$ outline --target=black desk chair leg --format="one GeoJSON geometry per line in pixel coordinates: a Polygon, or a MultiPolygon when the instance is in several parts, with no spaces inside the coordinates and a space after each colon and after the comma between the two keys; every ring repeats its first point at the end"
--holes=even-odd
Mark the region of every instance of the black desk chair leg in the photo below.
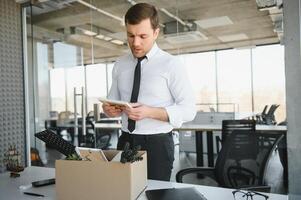
{"type": "Polygon", "coordinates": [[[213,146],[213,132],[211,131],[207,131],[207,151],[208,161],[208,165],[209,167],[213,167],[214,165],[214,161],[213,146]]]}
{"type": "Polygon", "coordinates": [[[196,142],[196,162],[197,166],[204,166],[203,150],[203,144],[202,131],[197,131],[195,132],[196,142]]]}

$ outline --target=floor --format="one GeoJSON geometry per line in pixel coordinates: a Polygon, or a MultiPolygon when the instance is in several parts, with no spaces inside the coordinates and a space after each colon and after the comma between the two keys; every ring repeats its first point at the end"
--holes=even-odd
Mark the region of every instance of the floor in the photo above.
{"type": "MultiPolygon", "coordinates": [[[[287,191],[283,185],[282,176],[283,178],[283,169],[281,164],[279,158],[277,151],[275,151],[272,156],[267,169],[267,174],[265,178],[266,183],[271,186],[271,192],[281,194],[287,194],[287,191]]],[[[171,181],[175,182],[175,176],[178,171],[183,168],[192,167],[196,166],[196,154],[192,153],[180,152],[179,149],[179,144],[177,136],[174,137],[175,145],[175,157],[174,166],[171,177],[171,181]]],[[[55,167],[55,160],[63,158],[62,154],[53,149],[47,148],[46,153],[47,162],[44,166],[51,167],[55,167]]],[[[215,186],[217,184],[209,178],[199,179],[194,175],[186,176],[185,181],[186,182],[195,184],[199,184],[215,186]]],[[[111,144],[110,148],[114,149],[117,144],[117,135],[114,135],[111,140],[111,144]]],[[[206,160],[206,155],[204,159],[206,160]]],[[[205,165],[207,165],[206,161],[205,165]]]]}

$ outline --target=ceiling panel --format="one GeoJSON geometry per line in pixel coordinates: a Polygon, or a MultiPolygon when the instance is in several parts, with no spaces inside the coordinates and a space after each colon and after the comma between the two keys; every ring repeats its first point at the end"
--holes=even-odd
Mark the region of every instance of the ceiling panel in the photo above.
{"type": "MultiPolygon", "coordinates": [[[[171,14],[178,17],[186,23],[189,20],[205,20],[222,17],[229,19],[233,23],[216,26],[211,26],[207,24],[207,27],[196,26],[195,32],[200,32],[207,40],[193,40],[183,43],[174,43],[161,31],[158,41],[160,47],[172,53],[185,53],[201,51],[206,51],[229,48],[235,48],[241,46],[275,43],[279,42],[279,36],[274,31],[274,21],[282,19],[282,10],[266,11],[258,11],[255,0],[161,0],[146,1],[153,4],[160,8],[164,8],[171,14]],[[227,40],[222,41],[219,37],[223,37],[238,34],[246,36],[237,41],[227,40]]],[[[124,32],[125,28],[121,22],[92,9],[82,4],[75,0],[61,0],[51,1],[51,8],[49,8],[49,1],[43,0],[43,2],[37,3],[34,10],[33,23],[36,28],[42,30],[47,30],[48,36],[60,34],[59,40],[71,44],[82,46],[85,52],[91,52],[91,40],[95,46],[94,53],[98,60],[113,60],[118,56],[122,55],[127,49],[127,45],[116,45],[110,42],[97,39],[89,36],[83,35],[82,31],[78,31],[80,27],[87,27],[99,34],[104,32],[115,39],[123,40],[126,43],[124,32]]],[[[123,18],[124,14],[131,5],[127,0],[86,0],[87,3],[119,18],[123,18]]],[[[159,10],[160,21],[163,25],[167,22],[172,22],[176,20],[159,10]]],[[[43,39],[43,35],[40,30],[34,37],[43,39]]],[[[181,32],[182,37],[187,40],[189,33],[184,33],[187,37],[184,37],[181,32]]],[[[87,53],[86,61],[92,53],[87,53]]],[[[135,1],[138,2],[146,2],[144,1],[135,1]]],[[[50,42],[52,38],[48,38],[50,42]]],[[[161,26],[162,31],[164,26],[161,26]]]]}

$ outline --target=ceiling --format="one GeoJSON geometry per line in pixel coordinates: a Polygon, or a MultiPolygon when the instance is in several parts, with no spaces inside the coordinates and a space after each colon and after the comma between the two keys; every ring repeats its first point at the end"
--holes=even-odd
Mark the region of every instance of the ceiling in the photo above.
{"type": "MultiPolygon", "coordinates": [[[[173,54],[198,52],[232,48],[249,48],[258,45],[277,43],[281,42],[282,34],[282,9],[279,0],[275,1],[274,5],[266,5],[264,9],[259,9],[259,1],[265,1],[274,2],[273,0],[163,0],[150,0],[145,2],[155,5],[159,10],[161,28],[161,32],[157,42],[160,47],[173,54]]],[[[128,51],[126,41],[125,28],[122,23],[124,14],[131,5],[143,1],[118,0],[35,0],[32,9],[33,34],[35,38],[49,44],[59,41],[83,47],[85,64],[89,64],[93,54],[94,62],[99,62],[115,60],[119,56],[128,51]],[[113,43],[113,39],[117,39],[120,44],[113,43]],[[99,34],[98,38],[96,35],[91,36],[88,34],[99,34]]],[[[28,16],[30,16],[30,10],[28,9],[28,16]]]]}

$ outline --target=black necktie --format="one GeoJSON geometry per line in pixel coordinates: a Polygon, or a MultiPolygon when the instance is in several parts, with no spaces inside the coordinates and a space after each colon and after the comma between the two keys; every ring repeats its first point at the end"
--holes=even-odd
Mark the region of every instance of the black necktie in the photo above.
{"type": "MultiPolygon", "coordinates": [[[[141,71],[141,61],[147,56],[143,56],[145,57],[138,58],[138,62],[135,68],[134,76],[133,87],[131,97],[131,103],[136,103],[138,99],[139,91],[140,87],[141,71]]],[[[136,129],[135,128],[136,121],[132,120],[133,119],[128,119],[128,129],[131,133],[132,132],[136,129]]]]}

